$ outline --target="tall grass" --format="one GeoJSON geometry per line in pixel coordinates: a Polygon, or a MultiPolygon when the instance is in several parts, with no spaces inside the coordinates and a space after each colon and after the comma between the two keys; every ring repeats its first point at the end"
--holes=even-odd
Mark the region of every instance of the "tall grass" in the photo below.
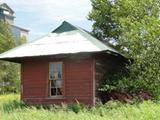
{"type": "Polygon", "coordinates": [[[142,103],[132,104],[134,105],[128,104],[124,104],[117,102],[110,101],[104,105],[100,104],[94,107],[90,108],[85,107],[79,104],[75,105],[70,105],[54,106],[43,107],[41,106],[37,107],[33,106],[26,106],[22,103],[19,100],[19,96],[17,95],[5,95],[1,96],[0,97],[0,120],[160,120],[160,104],[150,101],[145,101],[142,103]]]}

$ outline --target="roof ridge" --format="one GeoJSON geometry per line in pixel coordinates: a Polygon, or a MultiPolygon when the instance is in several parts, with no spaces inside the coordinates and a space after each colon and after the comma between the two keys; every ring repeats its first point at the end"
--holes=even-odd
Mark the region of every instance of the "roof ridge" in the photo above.
{"type": "Polygon", "coordinates": [[[66,32],[75,30],[79,29],[70,23],[66,21],[63,21],[61,25],[56,28],[56,29],[51,32],[54,33],[60,33],[65,32],[68,31],[66,32]]]}

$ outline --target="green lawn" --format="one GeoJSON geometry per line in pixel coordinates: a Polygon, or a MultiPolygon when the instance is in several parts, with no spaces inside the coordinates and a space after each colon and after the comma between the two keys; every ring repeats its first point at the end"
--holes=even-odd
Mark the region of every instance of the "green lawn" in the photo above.
{"type": "Polygon", "coordinates": [[[155,103],[150,101],[146,101],[142,103],[132,105],[128,104],[123,104],[116,102],[108,102],[107,104],[103,105],[97,105],[97,106],[90,109],[88,108],[81,107],[77,105],[72,105],[66,106],[68,105],[62,105],[62,107],[56,106],[49,106],[47,110],[42,107],[30,107],[25,105],[19,101],[19,97],[20,96],[11,94],[9,95],[0,95],[0,120],[160,120],[160,103],[155,103]]]}

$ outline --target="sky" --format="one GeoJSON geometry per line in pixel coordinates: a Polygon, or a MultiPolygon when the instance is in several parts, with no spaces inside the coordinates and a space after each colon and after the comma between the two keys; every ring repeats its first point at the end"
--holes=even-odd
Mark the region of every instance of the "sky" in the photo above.
{"type": "Polygon", "coordinates": [[[15,11],[15,15],[16,17],[14,23],[16,25],[30,30],[29,35],[29,41],[35,40],[42,36],[46,35],[60,25],[64,20],[69,22],[74,25],[76,25],[85,29],[89,31],[91,31],[92,27],[92,22],[88,20],[87,21],[87,16],[92,7],[91,8],[91,4],[90,0],[0,0],[1,1],[6,3],[15,11]]]}

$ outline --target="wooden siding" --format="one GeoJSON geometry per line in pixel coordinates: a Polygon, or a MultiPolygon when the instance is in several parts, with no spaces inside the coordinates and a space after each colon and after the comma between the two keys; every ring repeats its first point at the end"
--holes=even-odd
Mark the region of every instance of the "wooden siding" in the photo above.
{"type": "Polygon", "coordinates": [[[93,85],[94,75],[93,76],[94,70],[93,59],[89,58],[85,59],[65,59],[57,60],[63,62],[63,98],[61,99],[54,99],[49,97],[48,86],[49,62],[55,62],[55,60],[40,60],[26,61],[22,63],[22,80],[21,84],[23,85],[22,88],[22,100],[27,103],[34,104],[59,104],[63,102],[66,103],[72,103],[77,101],[81,102],[85,104],[92,105],[94,104],[94,94],[93,89],[94,89],[93,85]]]}

